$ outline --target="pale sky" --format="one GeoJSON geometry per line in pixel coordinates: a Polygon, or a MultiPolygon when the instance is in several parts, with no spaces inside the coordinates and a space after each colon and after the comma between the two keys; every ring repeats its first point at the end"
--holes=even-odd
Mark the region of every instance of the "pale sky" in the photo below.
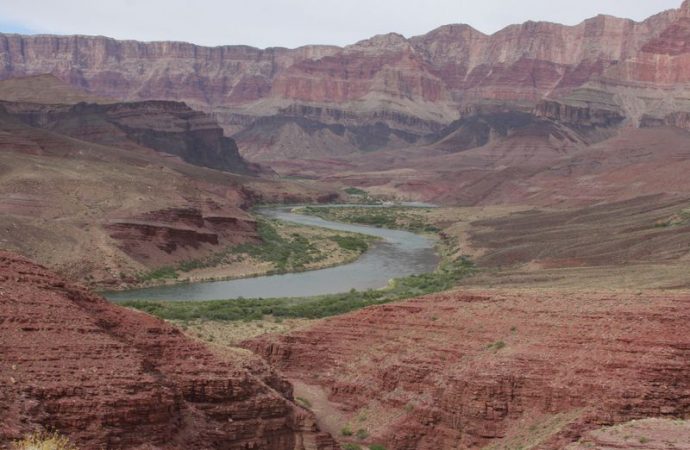
{"type": "Polygon", "coordinates": [[[103,35],[120,39],[185,41],[203,45],[231,45],[244,44],[263,48],[272,46],[293,47],[309,44],[347,45],[377,34],[396,32],[408,37],[425,33],[443,24],[466,23],[485,33],[492,33],[510,24],[533,20],[543,20],[573,25],[598,14],[606,14],[640,20],[663,10],[679,7],[683,0],[304,0],[24,0],[0,0],[0,32],[103,35]]]}

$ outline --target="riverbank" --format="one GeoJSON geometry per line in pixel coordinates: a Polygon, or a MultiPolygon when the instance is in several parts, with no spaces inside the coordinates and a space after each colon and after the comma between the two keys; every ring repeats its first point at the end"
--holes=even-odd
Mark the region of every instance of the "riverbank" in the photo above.
{"type": "MultiPolygon", "coordinates": [[[[326,221],[312,216],[294,214],[288,206],[278,208],[262,209],[261,213],[265,218],[287,224],[316,227],[341,233],[351,233],[349,238],[334,238],[339,246],[361,251],[365,249],[362,242],[352,237],[366,235],[377,240],[366,243],[369,249],[353,262],[324,269],[287,273],[283,274],[216,282],[190,283],[106,293],[111,300],[198,301],[244,298],[308,297],[342,293],[352,290],[379,289],[386,286],[391,279],[432,272],[438,267],[439,258],[435,250],[437,239],[404,231],[326,221]]],[[[250,255],[273,258],[283,253],[271,247],[271,232],[262,247],[246,250],[250,255]]],[[[281,269],[295,268],[283,262],[288,261],[304,262],[305,254],[301,252],[293,258],[279,258],[281,269]]],[[[303,250],[303,236],[291,235],[288,248],[295,246],[303,250]]]]}
{"type": "Polygon", "coordinates": [[[146,273],[141,273],[136,281],[121,285],[116,291],[203,282],[232,280],[276,274],[295,273],[332,267],[349,263],[356,260],[377,240],[373,237],[360,234],[286,222],[261,216],[258,225],[258,230],[261,242],[229,247],[204,259],[184,261],[174,266],[165,266],[146,273]]]}
{"type": "MultiPolygon", "coordinates": [[[[259,298],[237,298],[224,300],[194,301],[151,301],[131,299],[120,304],[142,310],[165,319],[202,328],[201,323],[212,322],[263,321],[266,326],[266,332],[273,328],[272,323],[290,319],[316,319],[341,314],[372,305],[382,304],[450,289],[456,286],[460,280],[474,272],[474,266],[468,258],[457,255],[457,241],[451,238],[444,238],[436,243],[436,250],[440,255],[441,261],[434,271],[391,279],[385,287],[377,289],[352,289],[348,292],[327,295],[259,298]]],[[[291,215],[290,220],[319,221],[323,219],[291,215]]],[[[405,232],[399,232],[405,237],[416,236],[405,232]]],[[[379,213],[376,209],[370,209],[371,214],[375,215],[379,213]]],[[[341,226],[331,222],[330,226],[341,226]]],[[[289,285],[285,285],[285,291],[289,290],[289,285]]],[[[387,230],[380,230],[381,234],[387,230]]]]}

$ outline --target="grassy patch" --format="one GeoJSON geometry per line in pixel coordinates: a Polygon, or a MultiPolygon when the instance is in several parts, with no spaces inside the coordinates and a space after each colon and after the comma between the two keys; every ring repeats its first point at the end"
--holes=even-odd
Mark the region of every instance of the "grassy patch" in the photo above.
{"type": "Polygon", "coordinates": [[[77,447],[72,444],[69,439],[56,433],[35,433],[13,443],[12,448],[16,450],[77,450],[77,447]]]}
{"type": "Polygon", "coordinates": [[[307,399],[302,397],[296,397],[295,399],[296,403],[303,407],[307,409],[310,409],[312,406],[311,402],[307,399]]]}
{"type": "Polygon", "coordinates": [[[347,443],[342,445],[342,449],[345,450],[361,450],[361,446],[357,445],[358,444],[347,443]]]}
{"type": "Polygon", "coordinates": [[[170,302],[156,301],[124,301],[122,305],[138,309],[168,320],[190,321],[195,320],[238,321],[260,320],[267,316],[278,318],[305,318],[314,319],[343,314],[357,309],[446,290],[453,288],[461,278],[473,272],[475,266],[467,259],[461,258],[455,261],[443,263],[434,273],[410,276],[393,280],[388,287],[383,289],[362,291],[352,290],[346,293],[311,297],[261,299],[235,299],[227,300],[170,302]]]}
{"type": "Polygon", "coordinates": [[[337,243],[342,249],[356,252],[363,253],[368,250],[369,245],[367,240],[363,237],[357,236],[333,236],[329,238],[337,243]]]}
{"type": "Polygon", "coordinates": [[[504,341],[500,340],[499,340],[487,346],[487,349],[491,350],[496,351],[500,350],[506,347],[507,345],[504,341]]]}
{"type": "Polygon", "coordinates": [[[298,209],[297,211],[304,214],[320,217],[327,220],[331,220],[349,223],[358,224],[395,229],[401,229],[413,232],[426,232],[435,233],[441,230],[439,228],[429,223],[425,216],[428,208],[392,207],[366,207],[355,206],[351,207],[306,207],[298,209]]]}
{"type": "Polygon", "coordinates": [[[680,211],[669,218],[664,220],[657,221],[654,226],[658,228],[665,228],[670,227],[685,226],[690,224],[690,208],[687,208],[680,211]]]}
{"type": "Polygon", "coordinates": [[[139,282],[154,281],[168,279],[174,279],[178,277],[178,274],[176,268],[171,266],[164,266],[166,267],[161,267],[139,276],[139,282]]]}
{"type": "Polygon", "coordinates": [[[259,221],[258,226],[258,231],[262,241],[260,244],[245,244],[232,248],[233,253],[245,253],[262,261],[271,262],[275,265],[277,271],[282,272],[287,271],[300,270],[304,268],[306,264],[318,261],[326,257],[308,239],[298,233],[293,233],[288,237],[284,237],[279,234],[273,224],[268,221],[259,221]]]}
{"type": "Polygon", "coordinates": [[[354,187],[349,187],[345,189],[343,191],[349,195],[360,196],[368,196],[368,193],[364,190],[354,187]]]}
{"type": "Polygon", "coordinates": [[[330,241],[334,242],[343,250],[357,255],[366,251],[372,238],[362,235],[332,231],[324,229],[315,234],[311,229],[305,232],[306,227],[263,219],[258,220],[257,229],[261,242],[244,244],[228,247],[204,258],[184,261],[174,266],[165,266],[139,276],[138,281],[142,283],[156,281],[177,279],[181,274],[195,270],[242,262],[249,256],[259,261],[272,263],[273,267],[269,274],[304,271],[308,265],[328,260],[330,252],[325,249],[330,247],[323,242],[330,241]]]}

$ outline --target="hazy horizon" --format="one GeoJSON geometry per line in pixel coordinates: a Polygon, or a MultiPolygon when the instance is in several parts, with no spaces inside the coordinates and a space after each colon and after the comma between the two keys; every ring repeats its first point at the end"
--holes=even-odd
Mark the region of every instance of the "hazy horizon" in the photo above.
{"type": "Polygon", "coordinates": [[[509,25],[529,20],[556,22],[571,26],[600,13],[639,21],[664,10],[679,7],[683,0],[628,0],[624,4],[617,0],[584,0],[569,5],[551,0],[485,0],[479,3],[465,0],[435,0],[433,6],[419,2],[387,0],[372,2],[357,0],[342,2],[310,0],[255,0],[252,4],[214,0],[152,0],[140,5],[136,0],[124,0],[118,3],[100,1],[64,0],[58,4],[45,0],[26,0],[12,4],[0,3],[0,32],[25,34],[102,35],[114,38],[144,41],[184,41],[206,46],[229,45],[248,45],[261,48],[272,47],[293,48],[306,45],[348,45],[375,35],[396,32],[408,37],[423,34],[443,25],[460,23],[467,24],[489,35],[509,25]]]}

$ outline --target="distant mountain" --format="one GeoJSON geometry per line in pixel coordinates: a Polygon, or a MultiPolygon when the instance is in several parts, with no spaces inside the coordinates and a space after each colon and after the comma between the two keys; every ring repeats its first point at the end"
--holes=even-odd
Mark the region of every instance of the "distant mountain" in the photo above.
{"type": "Polygon", "coordinates": [[[642,22],[599,15],[573,27],[535,21],[511,26],[488,36],[466,25],[449,25],[410,39],[394,34],[377,36],[343,48],[328,46],[258,49],[245,46],[203,47],[185,43],[119,41],[103,37],[0,34],[0,79],[49,73],[96,96],[124,100],[176,100],[215,114],[226,131],[237,136],[244,155],[263,160],[340,155],[387,148],[402,148],[479,109],[508,107],[530,112],[544,100],[553,102],[549,108],[540,107],[539,112],[560,118],[572,106],[615,113],[634,126],[669,124],[689,127],[690,95],[690,1],[686,0],[679,9],[664,11],[642,22]]]}

